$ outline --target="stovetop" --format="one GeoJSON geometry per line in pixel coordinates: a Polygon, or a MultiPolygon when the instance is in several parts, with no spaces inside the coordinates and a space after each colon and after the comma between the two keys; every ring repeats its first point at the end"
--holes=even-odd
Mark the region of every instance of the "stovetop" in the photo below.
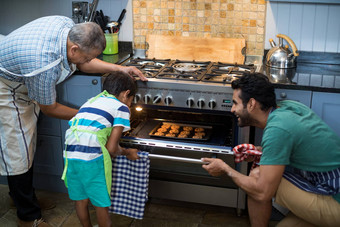
{"type": "Polygon", "coordinates": [[[166,59],[157,59],[139,58],[129,59],[129,61],[122,65],[129,66],[134,66],[141,70],[144,75],[148,78],[153,78],[163,80],[163,79],[177,81],[188,81],[197,82],[199,81],[204,83],[209,82],[224,84],[230,84],[233,80],[238,78],[245,73],[254,72],[256,71],[256,66],[252,64],[244,65],[225,63],[221,62],[199,61],[189,61],[166,59]]]}
{"type": "Polygon", "coordinates": [[[178,59],[160,59],[138,58],[132,58],[122,64],[125,66],[134,66],[141,70],[144,75],[148,78],[148,82],[146,83],[136,78],[138,85],[138,91],[134,99],[134,104],[153,105],[162,106],[166,108],[184,108],[191,111],[224,111],[230,111],[232,106],[232,96],[233,92],[231,86],[232,81],[245,73],[256,71],[258,65],[250,64],[243,65],[220,62],[202,61],[186,61],[178,59]]]}

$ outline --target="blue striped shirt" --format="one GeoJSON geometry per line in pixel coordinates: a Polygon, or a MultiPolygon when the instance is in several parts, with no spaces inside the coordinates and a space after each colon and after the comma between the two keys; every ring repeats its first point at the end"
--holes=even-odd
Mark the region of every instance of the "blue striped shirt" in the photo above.
{"type": "Polygon", "coordinates": [[[0,66],[13,73],[22,75],[30,73],[51,63],[63,56],[62,63],[36,76],[26,78],[18,77],[5,73],[0,70],[0,76],[6,79],[19,82],[24,83],[28,90],[28,95],[31,99],[36,101],[41,104],[48,105],[53,104],[56,100],[56,90],[55,85],[61,75],[61,69],[62,65],[66,70],[71,71],[67,58],[67,36],[74,23],[72,19],[62,16],[49,16],[37,19],[15,30],[0,41],[0,66]]]}
{"type": "MultiPolygon", "coordinates": [[[[95,132],[107,128],[119,126],[123,126],[123,131],[126,131],[130,129],[130,112],[128,107],[113,96],[109,96],[101,95],[92,102],[91,99],[88,101],[80,108],[78,113],[69,122],[70,127],[76,118],[78,122],[77,129],[95,132]]],[[[73,132],[71,128],[66,131],[66,146],[67,158],[77,160],[90,161],[98,158],[102,156],[102,150],[95,134],[81,131],[73,132]]]]}
{"type": "MultiPolygon", "coordinates": [[[[313,172],[301,170],[291,167],[286,167],[283,177],[299,188],[305,191],[318,194],[325,195],[340,195],[340,167],[331,171],[323,172],[313,172]]],[[[337,196],[334,198],[338,200],[337,196]]]]}

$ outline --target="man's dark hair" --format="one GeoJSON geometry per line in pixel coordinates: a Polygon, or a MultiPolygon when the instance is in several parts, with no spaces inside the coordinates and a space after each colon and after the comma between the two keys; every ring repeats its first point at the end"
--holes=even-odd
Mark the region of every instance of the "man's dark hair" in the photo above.
{"type": "Polygon", "coordinates": [[[136,94],[137,90],[137,86],[135,81],[127,74],[120,72],[113,72],[106,77],[103,85],[103,89],[107,91],[109,93],[115,96],[119,96],[120,93],[124,91],[130,90],[129,96],[133,96],[136,94]]]}
{"type": "Polygon", "coordinates": [[[260,73],[249,73],[236,80],[232,81],[232,89],[241,89],[241,98],[244,106],[246,106],[251,97],[258,101],[261,105],[261,110],[265,111],[272,107],[276,107],[276,97],[273,84],[271,84],[266,76],[260,73]]]}

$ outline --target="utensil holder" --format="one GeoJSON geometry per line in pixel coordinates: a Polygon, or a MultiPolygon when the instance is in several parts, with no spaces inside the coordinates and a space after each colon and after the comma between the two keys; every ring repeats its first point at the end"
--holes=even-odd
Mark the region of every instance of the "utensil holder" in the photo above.
{"type": "Polygon", "coordinates": [[[118,52],[118,33],[110,33],[108,34],[103,34],[105,35],[106,43],[106,47],[104,51],[103,50],[103,54],[111,55],[113,54],[117,54],[118,52]]]}

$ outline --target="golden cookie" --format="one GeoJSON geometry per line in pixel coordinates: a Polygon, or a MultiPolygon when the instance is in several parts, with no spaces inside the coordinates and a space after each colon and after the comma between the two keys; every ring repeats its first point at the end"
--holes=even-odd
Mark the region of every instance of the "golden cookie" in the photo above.
{"type": "Polygon", "coordinates": [[[163,128],[159,128],[158,127],[157,132],[165,132],[169,129],[163,128]]]}
{"type": "Polygon", "coordinates": [[[191,138],[196,139],[202,139],[204,137],[201,135],[195,135],[191,138]]]}
{"type": "Polygon", "coordinates": [[[203,132],[204,130],[204,128],[195,128],[195,132],[203,132]]]}
{"type": "Polygon", "coordinates": [[[177,129],[171,129],[169,132],[169,133],[174,134],[178,134],[179,132],[179,130],[177,129]]]}
{"type": "Polygon", "coordinates": [[[206,135],[205,132],[196,132],[195,135],[199,136],[199,135],[203,137],[206,135]]]}
{"type": "Polygon", "coordinates": [[[170,125],[168,124],[164,124],[160,127],[162,128],[169,129],[170,127],[170,125]]]}
{"type": "Polygon", "coordinates": [[[184,126],[183,129],[185,131],[192,131],[194,129],[192,127],[188,126],[184,126]]]}
{"type": "Polygon", "coordinates": [[[180,134],[189,135],[190,133],[190,131],[181,131],[180,134]]]}
{"type": "Polygon", "coordinates": [[[164,136],[164,133],[162,132],[157,132],[155,133],[154,134],[154,135],[159,136],[164,136]]]}
{"type": "Polygon", "coordinates": [[[181,127],[178,125],[171,125],[171,129],[179,129],[181,127]]]}
{"type": "Polygon", "coordinates": [[[164,136],[168,137],[175,137],[177,135],[170,133],[169,133],[164,136]]]}

